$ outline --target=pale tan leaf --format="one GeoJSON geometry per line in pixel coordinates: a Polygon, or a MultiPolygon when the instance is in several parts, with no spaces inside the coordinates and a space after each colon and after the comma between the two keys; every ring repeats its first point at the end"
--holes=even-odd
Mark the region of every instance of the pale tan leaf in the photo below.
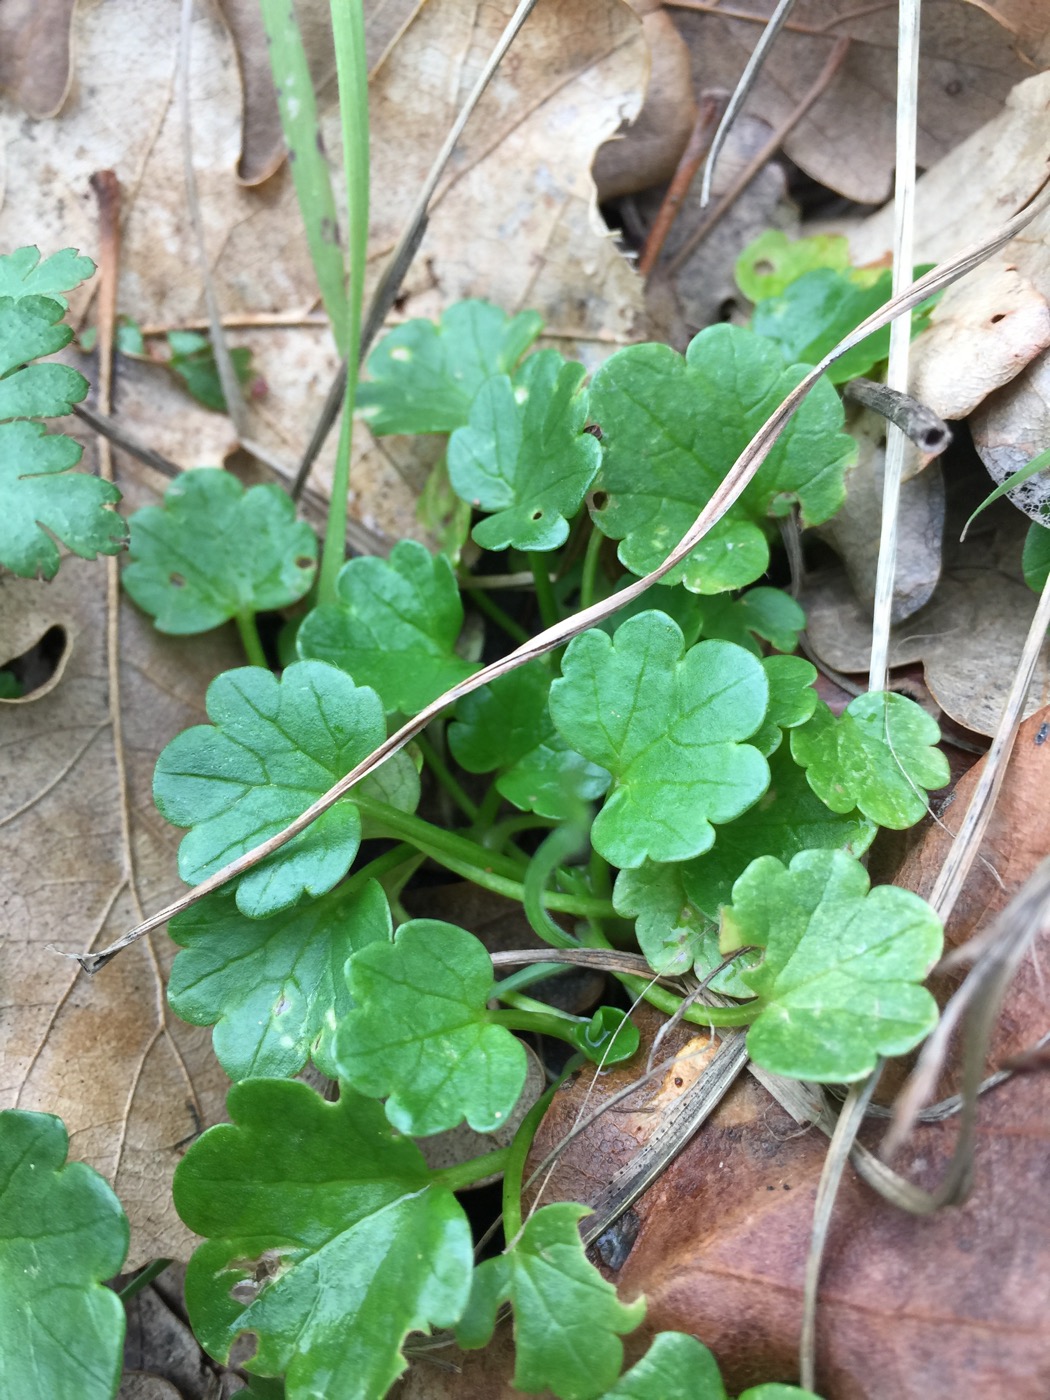
{"type": "Polygon", "coordinates": [[[30,117],[38,120],[55,115],[62,107],[71,83],[71,36],[76,0],[8,0],[0,9],[0,90],[7,90],[30,117]]]}

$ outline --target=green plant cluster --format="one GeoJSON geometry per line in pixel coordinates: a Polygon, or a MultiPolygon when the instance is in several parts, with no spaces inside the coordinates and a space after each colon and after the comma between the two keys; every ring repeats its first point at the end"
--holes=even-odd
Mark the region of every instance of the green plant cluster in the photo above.
{"type": "MultiPolygon", "coordinates": [[[[199,1339],[221,1361],[245,1332],[258,1341],[248,1372],[282,1380],[289,1399],[382,1396],[404,1368],[407,1334],[449,1328],[466,1349],[486,1344],[503,1303],[513,1306],[517,1387],[569,1399],[726,1395],[713,1358],[694,1338],[664,1333],[624,1376],[622,1337],[641,1323],[645,1303],[624,1304],[583,1253],[577,1227],[585,1207],[566,1202],[523,1213],[523,1165],[545,1101],[528,1114],[510,1144],[452,1168],[429,1169],[415,1141],[462,1124],[489,1133],[510,1122],[526,1079],[521,1031],[561,1038],[580,1064],[630,1060],[639,1036],[618,1005],[576,1018],[525,995],[534,968],[499,983],[482,942],[459,926],[404,914],[399,895],[423,859],[521,903],[538,937],[560,948],[621,948],[632,933],[654,972],[714,976],[715,1003],[684,1008],[695,1024],[748,1027],[748,1053],[775,1074],[850,1083],[927,1036],[938,1012],[922,981],[941,949],[940,921],[919,897],[894,887],[871,888],[860,859],[879,827],[908,828],[948,777],[935,722],[899,694],[864,694],[836,716],[817,695],[815,667],[793,654],[805,615],[790,596],[764,583],[779,517],[820,524],[838,509],[854,450],[831,382],[811,392],[736,505],[672,573],[605,624],[475,690],[277,852],[170,923],[179,950],[167,995],[180,1018],[214,1028],[214,1052],[232,1080],[228,1124],[210,1129],[189,1149],[174,1182],[179,1214],[205,1240],[188,1266],[187,1303],[199,1339]],[[468,1220],[455,1191],[501,1170],[506,1250],[476,1265],[468,1220]],[[340,1084],[334,1104],[292,1077],[310,1064],[340,1084]],[[424,776],[446,807],[440,824],[419,814],[424,776]]],[[[392,331],[371,355],[357,410],[375,433],[440,433],[448,440],[440,491],[460,502],[441,554],[405,539],[385,558],[350,559],[329,598],[313,595],[317,543],[276,487],[243,488],[225,471],[197,470],[175,481],[162,504],[132,515],[125,587],[163,631],[191,634],[235,620],[251,663],[218,676],[207,692],[208,721],[173,738],[157,762],[153,791],[160,814],[183,831],[178,870],[194,886],[288,825],[411,717],[481,668],[472,614],[487,617],[489,648],[511,649],[535,618],[494,601],[484,574],[531,574],[539,623],[550,626],[650,570],[677,544],[757,429],[805,372],[792,345],[758,330],[719,325],[698,334],[684,356],[655,343],[621,349],[593,373],[535,345],[542,323],[474,300],[392,331]],[[255,615],[299,604],[285,667],[271,669],[255,615]]],[[[60,1125],[22,1114],[0,1139],[10,1212],[0,1243],[0,1269],[18,1268],[28,1220],[54,1218],[45,1181],[105,1218],[76,1297],[103,1332],[98,1283],[119,1264],[119,1232],[100,1178],[63,1162],[60,1125]],[[39,1133],[41,1170],[31,1178],[14,1132],[39,1133]]],[[[32,291],[33,267],[23,260],[27,295],[1,301],[14,429],[0,466],[28,498],[39,488],[41,416],[58,410],[54,385],[34,394],[18,365],[63,343],[53,306],[32,291]]],[[[17,523],[3,562],[53,571],[32,528],[17,523]]],[[[682,1001],[666,988],[624,976],[626,991],[673,1013],[682,1001]]],[[[77,1393],[104,1396],[113,1372],[100,1341],[97,1380],[77,1393]]],[[[92,507],[120,547],[106,491],[92,507]]],[[[750,1400],[799,1395],[792,1387],[762,1386],[750,1400]]],[[[4,1393],[33,1393],[1,1372],[4,1393]]],[[[755,312],[792,291],[790,277],[755,312]]]]}

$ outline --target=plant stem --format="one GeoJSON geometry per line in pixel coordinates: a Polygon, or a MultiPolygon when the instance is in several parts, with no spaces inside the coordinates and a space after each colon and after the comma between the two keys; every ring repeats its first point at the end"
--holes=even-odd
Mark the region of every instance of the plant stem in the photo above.
{"type": "MultiPolygon", "coordinates": [[[[683,1019],[699,1026],[732,1027],[747,1026],[756,1019],[761,1009],[761,1003],[757,1000],[748,1003],[726,1006],[715,1006],[695,1001],[684,1013],[683,1019]]],[[[627,974],[618,974],[618,980],[633,997],[641,996],[652,1005],[671,1016],[678,1012],[683,1000],[668,989],[627,974]]]]}
{"type": "Polygon", "coordinates": [[[125,1303],[150,1284],[173,1263],[171,1258],[158,1258],[142,1268],[117,1294],[121,1301],[125,1303]]]}
{"type": "Polygon", "coordinates": [[[402,842],[369,862],[350,876],[341,888],[348,894],[357,892],[372,879],[377,879],[404,864],[418,855],[416,848],[410,843],[402,842]]]}
{"type": "Polygon", "coordinates": [[[550,578],[548,554],[531,550],[527,556],[534,579],[538,606],[544,629],[548,629],[556,625],[561,619],[550,578]]]}
{"type": "Polygon", "coordinates": [[[580,609],[584,610],[593,605],[600,551],[605,537],[597,527],[592,527],[592,532],[587,545],[582,568],[580,592],[580,609]]]}
{"type": "Polygon", "coordinates": [[[488,1176],[493,1175],[505,1170],[510,1158],[512,1147],[497,1149],[462,1163],[430,1172],[432,1184],[443,1186],[453,1191],[461,1190],[488,1176]]]}
{"type": "Polygon", "coordinates": [[[549,1036],[575,1046],[577,1042],[573,1034],[582,1023],[575,1018],[555,1013],[547,1007],[545,1012],[512,1010],[489,1011],[486,1018],[489,1022],[504,1026],[508,1029],[549,1036]]]}
{"type": "Polygon", "coordinates": [[[369,217],[369,137],[367,71],[362,0],[332,0],[330,5],[338,82],[349,219],[349,281],[346,326],[347,385],[317,592],[321,603],[336,601],[335,583],[345,557],[345,547],[351,441],[361,337],[361,323],[369,217]]]}
{"type": "Polygon", "coordinates": [[[255,613],[249,609],[235,614],[235,620],[245,653],[250,665],[268,669],[268,664],[257,627],[255,613]]]}
{"type": "MultiPolygon", "coordinates": [[[[575,1024],[586,1023],[587,1018],[581,1018],[546,1003],[540,1002],[513,989],[507,987],[505,983],[498,983],[496,989],[496,997],[507,1006],[518,1012],[533,1016],[548,1017],[552,1014],[563,1020],[575,1024]]],[[[507,1013],[494,1012],[489,1015],[503,1015],[507,1013]]],[[[517,1027],[521,1029],[529,1029],[532,1027],[517,1027]]]]}
{"type": "Polygon", "coordinates": [[[509,1149],[504,1171],[502,1198],[502,1209],[506,1247],[510,1248],[522,1230],[522,1186],[526,1161],[536,1132],[554,1095],[566,1080],[586,1063],[586,1057],[580,1053],[570,1058],[561,1074],[549,1088],[536,1102],[522,1120],[509,1149]]]}
{"type": "Polygon", "coordinates": [[[497,994],[501,1000],[506,992],[513,992],[548,978],[563,974],[572,965],[564,963],[536,963],[521,969],[498,982],[497,987],[497,994]]]}
{"type": "Polygon", "coordinates": [[[487,589],[478,588],[469,591],[468,596],[472,604],[481,612],[485,614],[513,640],[520,645],[526,642],[529,637],[528,632],[505,612],[490,596],[487,589]]]}
{"type": "Polygon", "coordinates": [[[471,822],[476,822],[478,815],[478,807],[465,791],[446,763],[443,757],[425,734],[421,733],[416,737],[416,742],[428,766],[441,787],[452,799],[471,822]]]}
{"type": "Polygon", "coordinates": [[[546,884],[555,868],[569,856],[579,849],[584,839],[583,829],[572,823],[554,829],[543,841],[530,862],[524,881],[524,907],[526,916],[534,932],[545,942],[561,948],[578,946],[578,940],[554,922],[547,910],[551,906],[550,897],[546,893],[546,884]]]}
{"type": "Polygon", "coordinates": [[[498,790],[495,779],[493,779],[480,805],[474,824],[474,829],[486,834],[492,826],[503,800],[502,795],[498,790]]]}

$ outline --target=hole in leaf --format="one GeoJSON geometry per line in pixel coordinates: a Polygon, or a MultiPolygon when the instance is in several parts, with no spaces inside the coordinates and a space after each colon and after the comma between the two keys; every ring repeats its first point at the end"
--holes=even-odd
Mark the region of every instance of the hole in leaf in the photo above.
{"type": "Polygon", "coordinates": [[[169,576],[169,582],[173,587],[180,588],[186,586],[186,580],[182,575],[176,572],[172,572],[169,576]]]}
{"type": "Polygon", "coordinates": [[[775,269],[773,264],[769,259],[763,258],[757,261],[753,266],[753,271],[756,275],[763,276],[767,276],[773,273],[775,269]]]}
{"type": "Polygon", "coordinates": [[[997,324],[1005,319],[1005,313],[997,313],[990,318],[990,324],[997,324]]]}
{"type": "Polygon", "coordinates": [[[586,425],[583,431],[595,437],[599,441],[601,441],[603,436],[602,431],[599,425],[595,423],[591,423],[586,425]]]}
{"type": "Polygon", "coordinates": [[[543,510],[538,508],[531,513],[530,518],[534,521],[539,521],[543,516],[543,510]]]}
{"type": "Polygon", "coordinates": [[[253,1359],[258,1352],[258,1334],[252,1331],[244,1331],[237,1336],[231,1348],[227,1364],[231,1367],[240,1367],[253,1359]]]}
{"type": "Polygon", "coordinates": [[[38,641],[20,655],[6,660],[0,668],[0,700],[15,701],[37,698],[56,683],[62,672],[70,649],[68,635],[64,627],[56,624],[47,629],[38,641]]]}
{"type": "Polygon", "coordinates": [[[602,491],[597,491],[593,493],[592,500],[594,508],[599,511],[604,509],[608,502],[608,497],[606,492],[602,491]]]}
{"type": "Polygon", "coordinates": [[[718,308],[717,314],[719,322],[730,322],[739,309],[739,305],[735,298],[731,297],[722,301],[718,308]]]}
{"type": "Polygon", "coordinates": [[[296,567],[302,570],[306,570],[313,567],[314,561],[311,557],[303,555],[296,558],[295,563],[296,567]]]}

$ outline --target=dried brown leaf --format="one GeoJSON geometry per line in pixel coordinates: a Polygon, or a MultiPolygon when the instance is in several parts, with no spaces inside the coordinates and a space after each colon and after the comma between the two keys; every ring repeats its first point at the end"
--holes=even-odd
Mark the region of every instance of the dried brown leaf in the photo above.
{"type": "Polygon", "coordinates": [[[9,0],[0,10],[0,90],[6,90],[31,118],[38,120],[54,116],[62,107],[71,84],[71,36],[76,0],[9,0]]]}

